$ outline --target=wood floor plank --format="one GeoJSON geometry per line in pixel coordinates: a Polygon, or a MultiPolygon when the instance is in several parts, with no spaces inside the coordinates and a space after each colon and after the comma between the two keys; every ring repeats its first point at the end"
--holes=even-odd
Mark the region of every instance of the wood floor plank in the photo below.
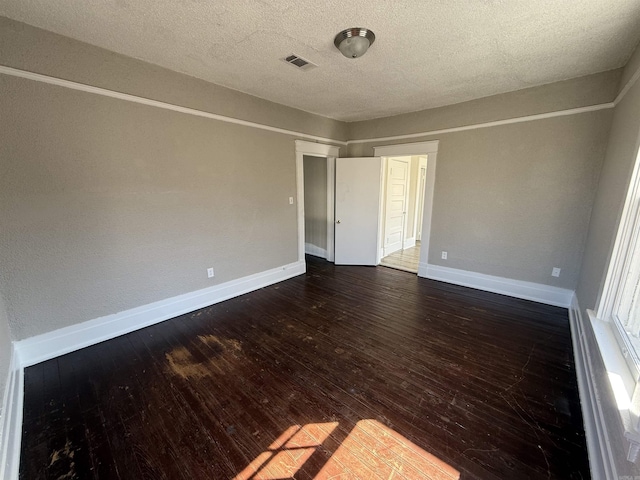
{"type": "Polygon", "coordinates": [[[588,463],[566,310],[425,279],[392,268],[340,267],[309,256],[306,274],[115,339],[25,369],[24,427],[20,479],[61,478],[114,479],[215,479],[333,478],[452,478],[473,479],[589,479],[588,463]]]}

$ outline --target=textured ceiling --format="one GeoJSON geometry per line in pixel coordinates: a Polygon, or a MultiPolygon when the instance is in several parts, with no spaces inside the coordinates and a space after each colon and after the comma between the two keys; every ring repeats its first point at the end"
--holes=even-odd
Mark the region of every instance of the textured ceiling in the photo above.
{"type": "Polygon", "coordinates": [[[279,103],[341,120],[361,120],[430,108],[612,69],[624,65],[640,38],[640,0],[324,0],[3,0],[0,4],[1,15],[279,103]],[[352,60],[343,57],[333,45],[334,34],[353,25],[371,28],[378,38],[365,57],[352,60]],[[299,71],[280,60],[291,52],[304,57],[320,66],[310,71],[299,71]]]}

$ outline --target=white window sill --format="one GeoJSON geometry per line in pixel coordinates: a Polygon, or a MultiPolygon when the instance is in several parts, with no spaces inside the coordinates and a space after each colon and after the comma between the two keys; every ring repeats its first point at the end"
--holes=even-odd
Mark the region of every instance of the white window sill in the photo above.
{"type": "Polygon", "coordinates": [[[634,462],[638,460],[640,451],[639,412],[639,403],[636,399],[640,396],[640,389],[636,390],[636,382],[622,354],[614,333],[612,324],[596,317],[595,312],[587,310],[590,322],[593,329],[599,350],[604,362],[613,394],[617,405],[624,431],[624,436],[630,443],[628,455],[628,460],[634,462]]]}

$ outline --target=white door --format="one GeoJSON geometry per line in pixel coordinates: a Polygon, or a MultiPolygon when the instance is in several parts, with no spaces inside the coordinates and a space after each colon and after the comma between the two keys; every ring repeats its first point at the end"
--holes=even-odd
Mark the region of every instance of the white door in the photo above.
{"type": "Polygon", "coordinates": [[[409,174],[410,164],[408,159],[396,158],[389,158],[387,172],[387,189],[385,209],[384,240],[384,257],[403,248],[406,230],[406,217],[408,204],[409,174]]]}
{"type": "Polygon", "coordinates": [[[382,162],[380,157],[362,157],[358,158],[336,158],[335,211],[335,265],[377,265],[378,261],[379,241],[379,217],[381,197],[382,162]]]}

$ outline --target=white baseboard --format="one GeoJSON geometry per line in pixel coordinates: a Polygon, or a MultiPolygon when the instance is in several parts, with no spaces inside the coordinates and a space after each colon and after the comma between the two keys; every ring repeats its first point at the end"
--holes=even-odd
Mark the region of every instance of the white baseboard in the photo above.
{"type": "Polygon", "coordinates": [[[429,278],[427,275],[428,268],[428,264],[423,262],[419,262],[418,269],[418,276],[421,277],[425,278],[429,278]]]}
{"type": "Polygon", "coordinates": [[[576,295],[574,293],[569,310],[570,325],[576,371],[589,460],[592,478],[606,480],[616,480],[620,478],[617,474],[611,447],[607,437],[605,419],[598,398],[594,383],[594,374],[591,364],[591,353],[584,334],[584,325],[581,312],[576,295]]]}
{"type": "Polygon", "coordinates": [[[410,248],[415,247],[416,243],[416,238],[414,237],[406,239],[405,239],[403,248],[406,249],[410,248]]]}
{"type": "Polygon", "coordinates": [[[215,286],[181,295],[118,313],[102,317],[15,342],[20,364],[23,368],[146,327],[258,289],[290,278],[302,274],[307,270],[304,260],[293,263],[231,281],[215,286]]]}
{"type": "Polygon", "coordinates": [[[85,322],[12,343],[11,363],[3,400],[0,422],[0,478],[4,480],[18,480],[22,429],[24,381],[24,368],[56,357],[199,309],[279,282],[304,273],[307,269],[304,260],[293,263],[231,281],[218,285],[85,322]]]}
{"type": "Polygon", "coordinates": [[[313,244],[309,243],[305,243],[305,254],[307,254],[315,256],[322,258],[327,259],[327,253],[326,249],[324,249],[313,244]]]}
{"type": "Polygon", "coordinates": [[[540,284],[489,275],[420,262],[418,276],[431,279],[505,295],[534,301],[545,304],[569,308],[573,294],[572,290],[540,284]]]}
{"type": "Polygon", "coordinates": [[[7,381],[3,398],[0,429],[0,478],[7,480],[18,480],[21,443],[23,408],[23,394],[24,384],[23,369],[20,363],[17,351],[12,343],[11,350],[11,358],[7,381]]]}
{"type": "Polygon", "coordinates": [[[415,237],[413,237],[404,240],[403,245],[401,248],[399,246],[396,250],[390,251],[386,251],[388,250],[384,247],[383,246],[380,250],[380,258],[383,258],[396,252],[400,252],[401,250],[411,248],[416,246],[416,241],[415,237]]]}

